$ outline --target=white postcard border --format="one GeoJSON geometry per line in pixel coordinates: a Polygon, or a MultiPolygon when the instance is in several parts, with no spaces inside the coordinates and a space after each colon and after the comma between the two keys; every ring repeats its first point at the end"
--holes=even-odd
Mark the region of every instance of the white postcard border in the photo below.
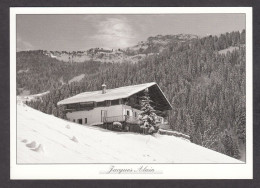
{"type": "Polygon", "coordinates": [[[252,179],[253,177],[253,82],[252,39],[252,7],[207,7],[203,8],[195,7],[185,7],[175,8],[163,7],[159,8],[145,7],[133,7],[129,8],[125,7],[92,7],[86,8],[72,7],[68,8],[60,7],[42,8],[30,7],[22,8],[13,6],[10,10],[10,178],[13,179],[252,179]],[[246,93],[246,163],[245,164],[56,164],[46,165],[48,164],[24,165],[16,164],[16,14],[183,14],[186,13],[246,13],[246,93]],[[104,173],[113,166],[117,168],[124,169],[139,169],[142,165],[159,172],[150,174],[134,173],[108,174],[104,173]]]}

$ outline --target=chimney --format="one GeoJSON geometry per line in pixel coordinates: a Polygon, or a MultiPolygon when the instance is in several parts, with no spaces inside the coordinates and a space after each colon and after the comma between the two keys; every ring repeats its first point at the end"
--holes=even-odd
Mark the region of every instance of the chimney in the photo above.
{"type": "Polygon", "coordinates": [[[102,84],[102,94],[105,94],[106,92],[106,85],[104,84],[102,84]]]}

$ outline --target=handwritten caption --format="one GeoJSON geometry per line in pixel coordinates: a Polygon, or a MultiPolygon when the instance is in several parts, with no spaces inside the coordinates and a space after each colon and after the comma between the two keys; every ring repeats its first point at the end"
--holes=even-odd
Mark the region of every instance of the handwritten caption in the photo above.
{"type": "Polygon", "coordinates": [[[141,165],[141,166],[126,168],[125,166],[124,168],[115,166],[116,165],[111,165],[108,169],[104,171],[100,171],[101,174],[161,174],[164,172],[161,170],[157,170],[151,166],[147,165],[141,165]]]}

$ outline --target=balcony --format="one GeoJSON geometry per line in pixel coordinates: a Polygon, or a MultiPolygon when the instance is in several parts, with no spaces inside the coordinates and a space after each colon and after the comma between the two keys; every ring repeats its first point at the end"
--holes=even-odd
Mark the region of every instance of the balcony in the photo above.
{"type": "Polygon", "coordinates": [[[126,115],[123,115],[119,116],[115,116],[107,117],[103,117],[103,122],[106,123],[121,122],[126,122],[132,124],[137,124],[141,123],[139,119],[136,117],[126,115]]]}

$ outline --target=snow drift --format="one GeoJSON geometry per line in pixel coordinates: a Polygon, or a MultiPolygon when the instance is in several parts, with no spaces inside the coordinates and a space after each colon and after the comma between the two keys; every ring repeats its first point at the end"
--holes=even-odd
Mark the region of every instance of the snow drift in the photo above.
{"type": "Polygon", "coordinates": [[[194,144],[186,140],[172,136],[162,135],[152,136],[126,132],[114,132],[96,127],[80,125],[57,118],[51,115],[48,115],[33,109],[18,101],[17,110],[17,161],[19,164],[24,163],[108,163],[242,163],[242,162],[225,155],[194,144]]]}

